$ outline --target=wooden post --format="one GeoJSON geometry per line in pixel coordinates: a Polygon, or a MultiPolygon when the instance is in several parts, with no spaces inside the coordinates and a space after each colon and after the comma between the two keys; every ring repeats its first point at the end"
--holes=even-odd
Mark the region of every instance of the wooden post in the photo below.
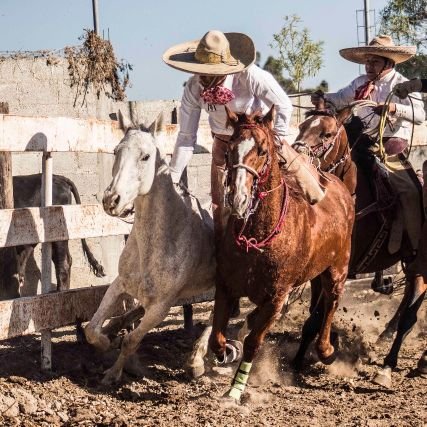
{"type": "MultiPolygon", "coordinates": [[[[19,284],[17,280],[13,281],[9,280],[16,269],[16,262],[15,249],[13,248],[0,248],[0,299],[9,299],[19,297],[19,284]]],[[[11,152],[0,152],[0,209],[13,209],[14,205],[13,196],[12,165],[12,157],[11,152]]],[[[0,114],[9,114],[9,107],[7,102],[0,102],[0,114]]],[[[7,234],[7,229],[2,231],[7,234]]]]}
{"type": "MultiPolygon", "coordinates": [[[[43,153],[42,178],[42,186],[41,190],[42,200],[42,207],[52,206],[52,190],[53,168],[53,160],[50,152],[43,153]]],[[[42,243],[42,260],[41,277],[42,293],[48,293],[51,291],[52,281],[52,270],[51,265],[52,247],[51,243],[42,243]]],[[[51,344],[51,330],[43,330],[41,333],[41,366],[42,370],[51,370],[52,366],[52,359],[51,355],[52,351],[51,344]]]]}

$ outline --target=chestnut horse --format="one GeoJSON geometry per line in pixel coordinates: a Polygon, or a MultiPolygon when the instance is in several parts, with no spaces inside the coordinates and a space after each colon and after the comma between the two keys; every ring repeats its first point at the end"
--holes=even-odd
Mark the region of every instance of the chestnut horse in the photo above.
{"type": "MultiPolygon", "coordinates": [[[[375,160],[368,150],[367,144],[371,144],[353,120],[350,126],[344,124],[352,114],[351,107],[347,107],[335,115],[325,110],[319,110],[309,113],[308,117],[300,126],[300,131],[294,144],[296,150],[307,154],[313,159],[313,163],[322,170],[334,173],[343,180],[351,193],[356,194],[356,218],[352,240],[352,252],[349,269],[350,274],[373,273],[390,267],[407,256],[408,252],[404,240],[401,249],[391,255],[388,250],[389,235],[394,212],[399,205],[395,204],[392,196],[378,197],[377,188],[373,183],[374,175],[381,166],[375,167],[375,160]],[[345,127],[355,134],[355,142],[351,151],[345,127]],[[357,172],[352,159],[356,160],[357,172]]],[[[397,329],[397,333],[390,351],[384,361],[384,367],[374,379],[376,383],[389,387],[391,386],[391,370],[397,366],[398,354],[404,338],[417,321],[417,312],[423,300],[426,289],[426,268],[421,260],[426,260],[424,244],[421,244],[416,261],[407,264],[405,295],[397,311],[380,337],[391,337],[397,329]]],[[[314,321],[310,330],[305,331],[295,362],[298,368],[309,344],[319,330],[318,325],[314,321]]],[[[319,296],[318,290],[312,286],[312,311],[319,296]]],[[[423,230],[424,240],[427,235],[423,230]]]]}
{"type": "Polygon", "coordinates": [[[326,195],[322,201],[312,206],[305,199],[293,176],[281,168],[276,151],[273,127],[275,112],[273,107],[264,118],[258,112],[250,115],[232,113],[226,108],[230,124],[235,129],[229,143],[227,170],[230,191],[226,197],[232,208],[232,214],[228,219],[225,233],[219,237],[220,244],[217,250],[217,278],[212,332],[208,343],[220,364],[228,359],[225,334],[232,307],[240,297],[246,297],[257,306],[250,316],[249,327],[251,331],[244,341],[243,356],[227,396],[239,400],[244,389],[254,357],[273,323],[281,314],[282,308],[291,290],[312,279],[320,289],[324,305],[316,351],[323,363],[332,363],[336,353],[330,339],[331,325],[347,275],[350,254],[351,234],[354,221],[354,204],[351,196],[341,181],[333,175],[328,175],[325,181],[326,195]]]}

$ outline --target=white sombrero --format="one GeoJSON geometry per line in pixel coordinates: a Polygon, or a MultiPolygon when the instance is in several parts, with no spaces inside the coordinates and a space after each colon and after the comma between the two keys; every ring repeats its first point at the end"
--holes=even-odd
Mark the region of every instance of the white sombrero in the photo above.
{"type": "Polygon", "coordinates": [[[350,61],[360,64],[366,64],[366,55],[375,55],[388,58],[395,62],[396,64],[401,63],[406,61],[416,54],[416,46],[396,46],[390,36],[386,35],[379,35],[370,42],[368,46],[364,46],[342,49],[339,52],[342,57],[350,61]]]}
{"type": "Polygon", "coordinates": [[[255,47],[251,38],[241,33],[223,33],[219,31],[209,31],[204,35],[202,39],[188,42],[173,46],[166,51],[162,57],[164,62],[168,65],[179,70],[195,74],[212,75],[224,75],[236,73],[245,69],[255,61],[256,55],[255,47]]]}

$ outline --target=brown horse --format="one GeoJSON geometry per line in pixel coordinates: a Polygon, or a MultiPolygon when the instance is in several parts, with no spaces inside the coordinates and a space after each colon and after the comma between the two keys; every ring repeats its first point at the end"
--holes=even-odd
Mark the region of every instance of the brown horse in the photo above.
{"type": "MultiPolygon", "coordinates": [[[[350,130],[356,134],[354,147],[351,151],[344,123],[351,115],[351,108],[346,108],[335,115],[325,111],[314,111],[300,126],[300,132],[296,139],[295,148],[309,155],[321,170],[333,172],[345,182],[350,192],[356,193],[356,219],[352,239],[352,252],[349,269],[350,274],[376,272],[390,267],[408,256],[408,251],[404,240],[401,249],[391,255],[388,250],[388,240],[394,213],[397,207],[385,181],[379,176],[381,170],[366,145],[371,143],[361,133],[362,129],[357,127],[350,130]],[[382,194],[374,183],[375,180],[383,185],[382,194]],[[356,171],[352,158],[357,162],[357,180],[356,171]]],[[[399,308],[380,337],[391,337],[397,329],[397,333],[390,351],[384,361],[384,367],[373,381],[391,387],[391,369],[396,368],[399,351],[404,338],[416,322],[418,310],[424,297],[426,289],[426,267],[421,260],[426,259],[424,244],[419,249],[417,260],[407,264],[406,275],[407,283],[404,297],[399,308]]],[[[298,368],[307,348],[319,329],[314,321],[310,329],[303,331],[303,337],[295,361],[298,368]]],[[[313,285],[311,310],[316,311],[315,306],[320,294],[313,285]]],[[[427,237],[424,231],[422,236],[427,237]]]]}
{"type": "Polygon", "coordinates": [[[227,170],[230,189],[227,199],[232,207],[233,214],[229,217],[225,233],[220,238],[220,244],[217,250],[217,280],[212,333],[208,342],[219,363],[227,361],[227,351],[225,334],[231,310],[238,298],[246,296],[257,306],[250,316],[249,326],[251,330],[244,342],[243,357],[227,396],[238,400],[243,392],[254,357],[273,323],[279,316],[291,290],[313,279],[322,294],[324,305],[316,351],[323,363],[332,363],[336,353],[330,341],[331,325],[347,275],[350,252],[351,235],[354,219],[354,203],[348,191],[339,179],[332,175],[325,180],[326,194],[324,200],[312,206],[304,198],[292,175],[281,169],[275,147],[273,126],[274,120],[274,106],[264,118],[256,113],[251,115],[235,114],[227,110],[228,118],[234,130],[229,146],[227,170]]]}

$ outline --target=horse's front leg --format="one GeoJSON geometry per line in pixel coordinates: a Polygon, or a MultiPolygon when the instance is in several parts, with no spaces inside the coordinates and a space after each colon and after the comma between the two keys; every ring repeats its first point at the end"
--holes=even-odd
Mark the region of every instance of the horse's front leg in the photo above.
{"type": "Polygon", "coordinates": [[[311,291],[310,314],[303,326],[300,345],[292,363],[293,368],[297,371],[301,370],[305,354],[309,346],[319,332],[324,314],[324,307],[322,297],[322,285],[320,275],[310,281],[311,291]]]}
{"type": "Polygon", "coordinates": [[[247,383],[253,360],[264,340],[266,334],[274,322],[281,317],[281,312],[284,302],[284,298],[279,299],[281,300],[270,301],[259,307],[256,317],[253,320],[252,330],[246,338],[244,342],[243,353],[243,357],[236,372],[230,389],[225,395],[237,401],[239,401],[247,383]]]}
{"type": "Polygon", "coordinates": [[[135,353],[144,335],[150,330],[159,324],[167,315],[173,303],[171,300],[163,300],[161,301],[152,301],[145,309],[145,314],[138,326],[132,331],[124,337],[118,358],[112,367],[105,372],[105,375],[102,381],[105,384],[117,383],[121,378],[122,373],[126,362],[131,355],[135,353]]]}
{"type": "Polygon", "coordinates": [[[213,313],[214,313],[212,309],[209,319],[208,324],[197,341],[194,343],[193,350],[186,364],[190,374],[193,378],[197,378],[201,376],[205,373],[205,365],[204,358],[208,351],[208,342],[212,331],[213,313]]]}
{"type": "Polygon", "coordinates": [[[332,364],[336,357],[335,349],[331,342],[331,330],[333,318],[339,303],[339,299],[343,292],[345,282],[347,275],[347,269],[337,269],[336,267],[332,267],[325,271],[321,276],[323,293],[324,311],[323,321],[321,326],[317,343],[317,352],[320,360],[325,364],[332,364]]]}
{"type": "MultiPolygon", "coordinates": [[[[236,303],[236,299],[229,296],[224,286],[217,284],[215,295],[215,300],[213,312],[212,332],[209,338],[209,347],[216,357],[219,363],[229,363],[236,359],[239,355],[234,352],[227,352],[226,343],[227,341],[225,335],[227,326],[232,313],[232,311],[236,303]]],[[[232,350],[231,346],[228,350],[232,350]]]]}
{"type": "Polygon", "coordinates": [[[85,328],[84,331],[87,342],[102,351],[108,350],[110,346],[110,339],[102,332],[102,327],[105,320],[111,317],[115,310],[119,297],[125,293],[121,277],[117,277],[109,286],[102,300],[100,305],[91,320],[85,328]]]}

